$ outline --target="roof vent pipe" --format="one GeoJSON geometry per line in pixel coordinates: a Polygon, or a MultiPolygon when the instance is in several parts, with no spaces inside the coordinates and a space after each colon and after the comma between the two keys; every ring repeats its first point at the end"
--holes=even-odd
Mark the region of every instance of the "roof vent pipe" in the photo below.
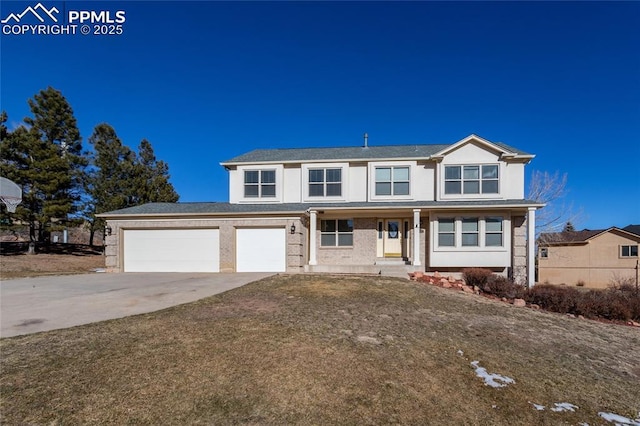
{"type": "Polygon", "coordinates": [[[364,148],[368,148],[368,134],[366,133],[364,133],[364,148]]]}

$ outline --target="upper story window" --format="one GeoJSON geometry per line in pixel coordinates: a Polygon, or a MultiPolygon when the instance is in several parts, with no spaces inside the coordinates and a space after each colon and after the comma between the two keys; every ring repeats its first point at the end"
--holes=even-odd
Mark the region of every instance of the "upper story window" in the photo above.
{"type": "Polygon", "coordinates": [[[244,194],[245,198],[272,198],[276,196],[276,170],[244,170],[244,194]]]}
{"type": "Polygon", "coordinates": [[[342,196],[342,168],[327,168],[325,169],[309,169],[309,197],[338,197],[342,196]]]}
{"type": "Polygon", "coordinates": [[[638,245],[624,245],[620,246],[620,256],[623,257],[638,257],[638,245]]]}
{"type": "Polygon", "coordinates": [[[375,196],[394,196],[409,195],[410,185],[410,178],[409,167],[405,166],[401,167],[375,167],[375,196]]]}
{"type": "Polygon", "coordinates": [[[445,167],[445,194],[495,194],[499,193],[498,176],[498,164],[491,164],[489,165],[446,166],[445,167]]]}

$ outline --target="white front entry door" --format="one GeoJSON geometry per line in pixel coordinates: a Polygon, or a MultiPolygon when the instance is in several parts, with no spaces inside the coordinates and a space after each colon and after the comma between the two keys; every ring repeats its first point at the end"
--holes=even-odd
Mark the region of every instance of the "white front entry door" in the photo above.
{"type": "Polygon", "coordinates": [[[384,257],[402,257],[402,221],[399,219],[388,219],[384,221],[384,236],[383,234],[384,242],[384,257]]]}

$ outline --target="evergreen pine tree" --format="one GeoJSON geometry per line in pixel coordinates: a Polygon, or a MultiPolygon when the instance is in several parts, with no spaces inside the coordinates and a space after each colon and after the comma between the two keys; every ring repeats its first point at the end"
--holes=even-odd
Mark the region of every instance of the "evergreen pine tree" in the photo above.
{"type": "Polygon", "coordinates": [[[140,144],[138,150],[138,158],[136,176],[138,182],[137,189],[137,204],[141,204],[151,202],[177,202],[179,197],[173,186],[169,181],[170,176],[168,164],[163,161],[156,159],[152,145],[148,140],[143,139],[140,144]]]}
{"type": "Polygon", "coordinates": [[[104,221],[95,217],[95,214],[120,209],[134,205],[135,199],[134,195],[137,190],[135,177],[136,169],[136,158],[135,153],[121,142],[114,129],[109,124],[103,123],[96,126],[89,140],[94,150],[92,158],[92,166],[87,174],[85,182],[87,192],[90,197],[88,220],[90,224],[90,244],[92,244],[95,230],[100,229],[104,226],[104,221]]]}

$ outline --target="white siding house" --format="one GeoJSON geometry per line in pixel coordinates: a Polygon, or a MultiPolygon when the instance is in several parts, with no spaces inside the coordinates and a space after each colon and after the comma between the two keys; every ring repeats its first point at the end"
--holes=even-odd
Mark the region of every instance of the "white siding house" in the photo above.
{"type": "Polygon", "coordinates": [[[454,274],[467,267],[485,267],[506,275],[523,284],[533,282],[533,231],[536,209],[543,205],[524,198],[524,167],[534,156],[501,143],[490,142],[474,134],[452,144],[375,146],[330,148],[272,149],[255,150],[221,163],[229,173],[229,203],[205,203],[149,204],[104,214],[113,232],[107,239],[107,265],[110,271],[127,271],[126,259],[132,258],[123,236],[127,229],[147,229],[155,226],[153,220],[161,218],[170,229],[219,228],[218,269],[223,272],[253,269],[294,272],[379,272],[389,265],[403,266],[410,270],[443,271],[454,274]],[[274,261],[247,243],[251,238],[265,239],[268,234],[274,236],[274,261]]]}

